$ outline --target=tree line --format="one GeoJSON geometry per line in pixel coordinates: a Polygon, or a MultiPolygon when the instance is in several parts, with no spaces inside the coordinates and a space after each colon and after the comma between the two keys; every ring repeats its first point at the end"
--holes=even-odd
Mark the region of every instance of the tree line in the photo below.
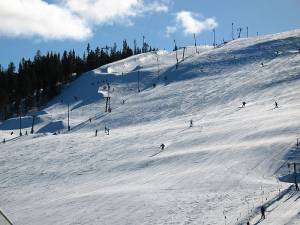
{"type": "Polygon", "coordinates": [[[83,73],[97,68],[103,65],[129,57],[138,54],[156,50],[145,42],[141,48],[137,47],[135,40],[134,43],[134,49],[130,48],[130,47],[125,39],[120,50],[115,42],[112,47],[101,48],[97,47],[92,51],[89,43],[82,57],[76,54],[74,49],[69,51],[64,51],[62,54],[53,52],[48,52],[44,55],[38,50],[33,59],[22,59],[17,68],[12,61],[8,66],[5,70],[0,64],[0,119],[4,120],[14,115],[25,114],[34,108],[39,108],[48,102],[52,98],[60,93],[63,86],[77,78],[83,73]]]}

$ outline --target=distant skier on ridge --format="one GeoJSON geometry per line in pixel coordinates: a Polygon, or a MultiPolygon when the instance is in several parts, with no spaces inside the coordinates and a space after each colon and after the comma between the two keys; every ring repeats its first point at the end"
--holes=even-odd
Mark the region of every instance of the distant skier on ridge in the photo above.
{"type": "Polygon", "coordinates": [[[161,150],[164,150],[165,146],[163,143],[162,143],[160,147],[161,147],[161,150]]]}

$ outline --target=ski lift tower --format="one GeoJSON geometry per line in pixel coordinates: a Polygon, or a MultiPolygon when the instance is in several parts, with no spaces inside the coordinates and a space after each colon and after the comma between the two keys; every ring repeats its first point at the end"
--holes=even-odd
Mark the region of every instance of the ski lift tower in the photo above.
{"type": "Polygon", "coordinates": [[[105,112],[109,112],[110,114],[111,110],[111,98],[110,93],[111,93],[110,89],[110,85],[108,82],[106,87],[105,85],[107,92],[106,96],[104,96],[105,102],[106,100],[105,108],[105,112]]]}
{"type": "Polygon", "coordinates": [[[289,162],[288,165],[289,170],[292,165],[294,169],[294,182],[296,190],[297,191],[299,191],[299,188],[297,178],[297,171],[296,166],[299,166],[300,164],[300,162],[289,162]]]}

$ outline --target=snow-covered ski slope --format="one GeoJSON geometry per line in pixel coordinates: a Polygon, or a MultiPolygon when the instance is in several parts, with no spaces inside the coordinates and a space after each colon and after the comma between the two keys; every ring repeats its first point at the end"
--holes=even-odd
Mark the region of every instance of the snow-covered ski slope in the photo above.
{"type": "MultiPolygon", "coordinates": [[[[295,148],[297,135],[300,130],[300,53],[300,30],[283,33],[233,41],[215,49],[208,46],[198,47],[199,54],[195,53],[194,47],[188,47],[185,53],[186,59],[182,61],[183,49],[178,51],[179,66],[176,70],[176,53],[163,51],[138,55],[107,65],[83,75],[67,87],[60,96],[54,99],[42,110],[38,112],[34,134],[17,138],[19,122],[17,117],[0,124],[1,138],[6,138],[6,144],[0,144],[0,207],[15,225],[104,225],[213,224],[245,224],[249,218],[251,224],[293,225],[300,224],[300,196],[288,182],[292,179],[287,166],[288,162],[300,162],[300,149],[295,148]],[[103,96],[107,93],[103,89],[107,81],[111,87],[111,113],[104,113],[105,103],[103,96]],[[67,103],[71,108],[70,117],[71,132],[67,132],[67,103]],[[260,220],[260,207],[263,203],[266,207],[266,220],[260,220]],[[110,127],[110,136],[104,133],[104,126],[110,127]],[[167,146],[162,152],[159,147],[163,143],[167,146]],[[245,108],[240,107],[243,101],[247,102],[245,108]],[[275,99],[280,108],[274,108],[275,99]],[[138,77],[140,81],[140,92],[138,92],[138,77]],[[194,126],[188,127],[192,118],[194,126]],[[96,128],[99,134],[95,138],[96,128]]],[[[29,114],[23,121],[23,132],[30,131],[31,119],[29,114]]]]}

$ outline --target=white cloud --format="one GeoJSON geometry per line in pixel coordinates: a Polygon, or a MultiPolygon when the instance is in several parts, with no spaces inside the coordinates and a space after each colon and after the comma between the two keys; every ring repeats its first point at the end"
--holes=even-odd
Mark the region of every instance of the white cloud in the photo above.
{"type": "Polygon", "coordinates": [[[206,30],[211,30],[217,27],[219,25],[218,24],[215,18],[209,18],[202,21],[198,19],[197,20],[197,15],[191,12],[187,11],[181,11],[176,14],[176,25],[167,27],[166,31],[167,35],[168,35],[177,31],[178,30],[183,29],[184,34],[186,35],[195,34],[199,34],[206,30]]]}
{"type": "Polygon", "coordinates": [[[169,9],[167,5],[161,2],[155,1],[154,2],[149,4],[145,6],[146,11],[150,11],[159,13],[160,12],[168,12],[169,9]]]}
{"type": "Polygon", "coordinates": [[[101,25],[113,24],[115,23],[132,24],[130,19],[141,15],[148,12],[168,12],[168,6],[162,2],[156,1],[147,4],[142,0],[64,0],[65,7],[85,20],[92,24],[101,25]]]}
{"type": "Polygon", "coordinates": [[[79,40],[87,38],[92,34],[90,29],[82,19],[72,14],[68,11],[56,5],[50,4],[41,0],[14,0],[4,1],[0,0],[0,35],[7,36],[39,37],[45,39],[72,39],[79,40]]]}
{"type": "Polygon", "coordinates": [[[71,39],[80,40],[88,38],[92,35],[92,31],[95,26],[108,25],[119,23],[130,26],[133,25],[132,19],[150,12],[156,13],[167,12],[169,7],[162,0],[158,0],[151,3],[147,3],[143,0],[57,0],[51,4],[43,0],[10,0],[8,1],[0,0],[0,36],[14,36],[37,37],[44,39],[71,39]]]}
{"type": "Polygon", "coordinates": [[[169,38],[169,36],[177,31],[177,27],[175,26],[167,26],[166,29],[166,34],[169,38]]]}
{"type": "Polygon", "coordinates": [[[117,0],[65,0],[65,6],[71,11],[75,14],[79,15],[83,19],[87,21],[91,24],[96,24],[100,25],[107,24],[112,24],[118,22],[123,22],[121,21],[130,17],[137,17],[138,13],[137,9],[143,5],[141,0],[121,0],[123,1],[117,0]]]}

